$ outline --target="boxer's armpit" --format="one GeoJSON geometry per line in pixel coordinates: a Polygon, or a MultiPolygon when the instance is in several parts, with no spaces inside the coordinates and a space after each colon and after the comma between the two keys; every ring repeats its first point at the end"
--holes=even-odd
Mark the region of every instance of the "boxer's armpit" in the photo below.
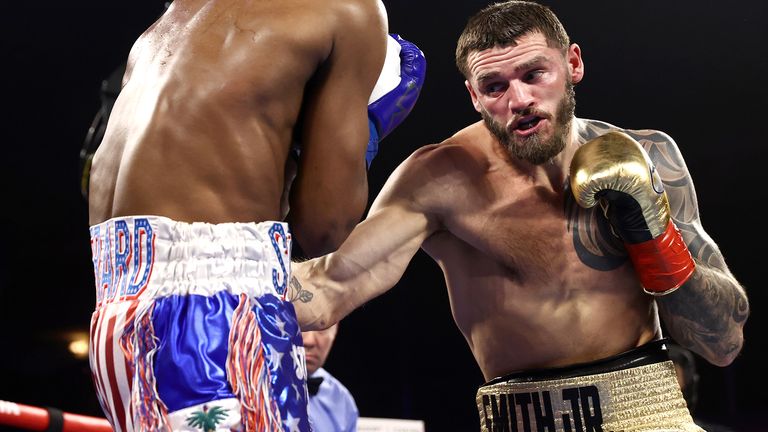
{"type": "Polygon", "coordinates": [[[289,301],[293,303],[297,301],[304,303],[309,303],[313,299],[314,295],[312,292],[305,289],[303,287],[299,281],[295,276],[292,276],[289,285],[288,293],[287,297],[289,301]]]}

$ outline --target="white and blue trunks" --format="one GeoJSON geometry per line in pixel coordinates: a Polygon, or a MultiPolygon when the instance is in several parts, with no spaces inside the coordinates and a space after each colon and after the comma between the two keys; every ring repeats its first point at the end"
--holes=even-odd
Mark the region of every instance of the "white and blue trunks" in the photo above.
{"type": "Polygon", "coordinates": [[[115,431],[309,431],[307,412],[306,368],[303,345],[293,306],[283,298],[290,278],[291,237],[287,224],[279,222],[209,224],[178,222],[158,216],[132,216],[112,219],[90,228],[92,253],[96,285],[96,306],[91,321],[90,364],[100,404],[115,431]]]}

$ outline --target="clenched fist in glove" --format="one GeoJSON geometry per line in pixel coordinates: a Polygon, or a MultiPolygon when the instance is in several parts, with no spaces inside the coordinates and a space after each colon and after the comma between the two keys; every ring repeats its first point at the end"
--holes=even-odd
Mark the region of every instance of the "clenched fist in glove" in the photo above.
{"type": "Polygon", "coordinates": [[[662,295],[672,292],[683,284],[693,273],[695,264],[680,232],[671,218],[669,204],[660,178],[649,156],[639,143],[623,132],[612,131],[586,143],[576,151],[570,167],[570,181],[573,194],[579,206],[590,208],[599,202],[614,231],[623,241],[643,287],[649,294],[662,295]]]}

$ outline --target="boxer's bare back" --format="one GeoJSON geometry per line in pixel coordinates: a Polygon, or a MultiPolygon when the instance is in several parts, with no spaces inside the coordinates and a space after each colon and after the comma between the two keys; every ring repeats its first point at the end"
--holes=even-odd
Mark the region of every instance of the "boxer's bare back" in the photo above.
{"type": "Polygon", "coordinates": [[[361,216],[367,201],[366,171],[362,157],[368,136],[366,110],[368,98],[381,68],[386,50],[386,12],[378,0],[350,0],[338,1],[292,0],[277,2],[178,0],[138,39],[131,50],[122,89],[114,107],[102,144],[94,158],[90,182],[90,224],[96,224],[115,216],[158,214],[180,221],[227,222],[254,222],[282,219],[281,202],[290,147],[297,144],[303,153],[291,197],[292,229],[306,235],[306,248],[326,241],[336,245],[361,216]],[[340,190],[344,190],[345,205],[323,206],[340,190]]]}

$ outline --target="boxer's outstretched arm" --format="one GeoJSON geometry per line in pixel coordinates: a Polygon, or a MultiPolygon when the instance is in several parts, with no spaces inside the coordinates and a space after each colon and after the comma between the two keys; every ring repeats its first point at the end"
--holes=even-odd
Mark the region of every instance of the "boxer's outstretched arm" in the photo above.
{"type": "Polygon", "coordinates": [[[392,205],[369,217],[355,228],[348,238],[336,252],[311,260],[293,264],[289,296],[295,307],[302,330],[309,330],[326,328],[339,320],[367,301],[385,292],[395,285],[400,278],[425,238],[427,222],[425,215],[410,212],[401,206],[392,205]]]}
{"type": "Polygon", "coordinates": [[[639,137],[653,160],[663,180],[668,195],[672,217],[680,230],[696,264],[695,272],[682,287],[669,295],[657,297],[661,317],[671,337],[684,346],[694,351],[715,365],[726,366],[734,360],[742,348],[743,340],[743,327],[749,315],[749,305],[745,291],[729,270],[717,245],[704,230],[700,221],[696,193],[689,173],[677,146],[671,138],[662,133],[651,133],[639,137]]]}
{"type": "Polygon", "coordinates": [[[302,329],[307,330],[326,328],[339,320],[367,301],[387,291],[395,285],[422,244],[436,230],[437,220],[418,197],[431,195],[427,191],[431,184],[425,171],[417,166],[423,160],[418,156],[409,158],[393,173],[374,202],[367,218],[357,226],[337,251],[309,261],[294,263],[287,298],[293,302],[302,329]]]}

